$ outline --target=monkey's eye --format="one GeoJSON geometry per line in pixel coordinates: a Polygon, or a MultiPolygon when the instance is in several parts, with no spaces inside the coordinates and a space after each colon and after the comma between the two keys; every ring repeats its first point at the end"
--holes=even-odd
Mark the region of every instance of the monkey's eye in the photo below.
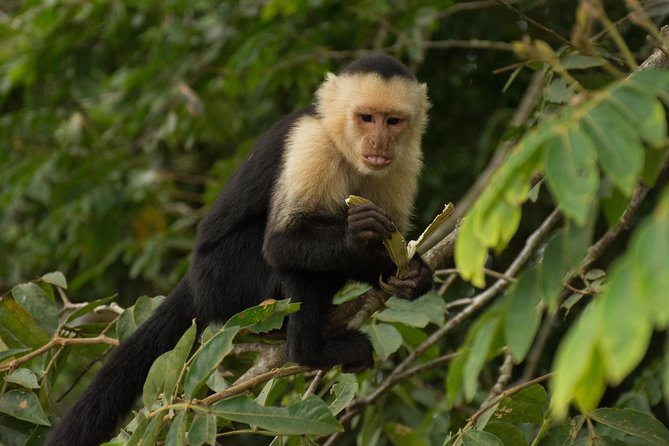
{"type": "Polygon", "coordinates": [[[370,114],[361,114],[360,117],[362,121],[367,122],[373,122],[373,116],[370,114]]]}
{"type": "Polygon", "coordinates": [[[387,121],[387,124],[392,126],[397,125],[402,121],[398,118],[394,117],[389,117],[387,121]]]}

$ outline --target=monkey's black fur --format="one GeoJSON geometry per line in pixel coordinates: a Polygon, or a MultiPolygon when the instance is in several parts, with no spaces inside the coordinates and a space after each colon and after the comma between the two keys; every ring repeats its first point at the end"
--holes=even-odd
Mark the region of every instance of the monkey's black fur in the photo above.
{"type": "Polygon", "coordinates": [[[385,79],[389,79],[395,76],[398,76],[410,80],[415,80],[414,76],[404,65],[397,63],[397,61],[391,57],[383,54],[374,54],[355,60],[342,70],[341,74],[361,74],[376,73],[385,79]]]}
{"type": "MultiPolygon", "coordinates": [[[[53,432],[48,444],[62,446],[94,446],[108,439],[141,390],[151,364],[161,354],[171,349],[195,317],[200,330],[211,321],[223,321],[242,310],[270,298],[290,298],[301,303],[300,311],[289,316],[287,327],[288,358],[298,363],[323,368],[341,364],[349,371],[373,366],[371,343],[361,332],[345,331],[326,338],[321,335],[333,294],[350,278],[377,285],[380,274],[388,278],[395,270],[378,238],[388,237],[392,227],[381,209],[366,206],[360,209],[379,221],[370,228],[366,223],[352,220],[343,203],[340,212],[332,214],[305,214],[298,217],[285,230],[267,231],[268,216],[272,194],[281,166],[287,134],[298,118],[316,113],[310,108],[292,114],[279,121],[257,141],[248,157],[228,181],[210,212],[199,225],[197,241],[192,262],[187,274],[148,320],[114,352],[90,386],[53,432]],[[377,240],[364,236],[371,231],[379,233],[377,240]]],[[[351,65],[348,72],[373,71],[386,76],[406,76],[407,70],[395,61],[371,59],[351,65]]],[[[431,288],[431,271],[417,256],[412,262],[420,277],[413,298],[431,288]]]]}

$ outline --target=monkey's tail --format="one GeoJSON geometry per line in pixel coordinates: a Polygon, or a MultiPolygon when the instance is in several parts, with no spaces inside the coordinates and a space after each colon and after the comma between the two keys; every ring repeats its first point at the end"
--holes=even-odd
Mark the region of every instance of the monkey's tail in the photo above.
{"type": "Polygon", "coordinates": [[[141,325],[134,333],[117,348],[93,380],[91,384],[51,434],[47,445],[52,446],[96,446],[110,438],[117,428],[119,421],[130,409],[137,396],[141,391],[151,365],[158,356],[173,348],[182,335],[189,327],[194,316],[193,298],[185,278],[176,287],[148,320],[141,325]]]}

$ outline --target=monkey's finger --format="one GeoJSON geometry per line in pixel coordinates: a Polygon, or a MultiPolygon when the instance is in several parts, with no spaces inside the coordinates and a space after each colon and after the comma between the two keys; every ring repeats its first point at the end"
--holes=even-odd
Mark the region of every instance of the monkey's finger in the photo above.
{"type": "Polygon", "coordinates": [[[374,220],[380,223],[385,229],[387,231],[391,233],[395,231],[396,227],[390,218],[384,213],[379,212],[375,209],[369,209],[363,212],[349,213],[347,220],[348,220],[349,224],[353,222],[359,221],[363,221],[374,220]]]}
{"type": "Polygon", "coordinates": [[[357,240],[376,240],[381,241],[382,237],[378,232],[372,231],[356,231],[353,235],[353,237],[357,240]]]}
{"type": "Polygon", "coordinates": [[[356,213],[365,212],[370,210],[374,210],[379,213],[385,215],[389,218],[389,217],[385,210],[382,208],[374,204],[368,203],[365,204],[356,206],[348,208],[348,212],[351,213],[355,214],[356,213]]]}
{"type": "Polygon", "coordinates": [[[402,280],[395,277],[391,277],[388,281],[388,285],[392,286],[394,288],[408,288],[413,289],[417,288],[417,282],[413,280],[402,280]]]}
{"type": "Polygon", "coordinates": [[[386,239],[390,238],[391,234],[383,224],[377,220],[373,218],[367,218],[363,220],[353,220],[348,222],[349,230],[354,233],[364,231],[373,231],[379,234],[379,236],[386,239]]]}
{"type": "Polygon", "coordinates": [[[410,270],[407,274],[402,277],[403,280],[415,279],[419,277],[420,273],[421,272],[415,269],[414,270],[410,270]]]}

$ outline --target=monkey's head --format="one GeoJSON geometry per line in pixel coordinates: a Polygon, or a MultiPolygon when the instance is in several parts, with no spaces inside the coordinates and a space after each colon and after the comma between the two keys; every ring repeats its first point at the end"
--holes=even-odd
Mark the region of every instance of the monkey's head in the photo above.
{"type": "Polygon", "coordinates": [[[339,152],[362,174],[386,174],[392,170],[392,166],[421,159],[420,144],[427,122],[427,112],[429,105],[426,85],[419,83],[403,65],[389,56],[373,55],[356,60],[337,75],[329,73],[316,94],[316,108],[327,132],[339,152]]]}

